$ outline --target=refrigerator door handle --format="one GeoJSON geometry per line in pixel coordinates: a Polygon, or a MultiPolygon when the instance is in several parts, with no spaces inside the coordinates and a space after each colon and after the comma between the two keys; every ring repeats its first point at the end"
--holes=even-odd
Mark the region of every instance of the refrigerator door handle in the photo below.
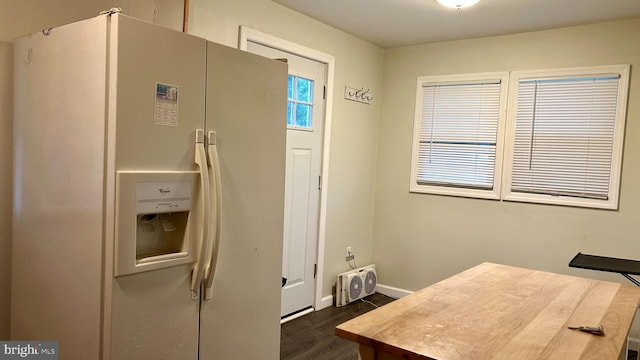
{"type": "Polygon", "coordinates": [[[205,280],[205,290],[204,299],[208,300],[212,298],[212,285],[217,263],[219,248],[221,229],[221,212],[222,190],[220,167],[219,157],[216,142],[216,132],[210,131],[207,136],[208,140],[208,158],[210,163],[209,172],[209,176],[214,193],[213,198],[214,203],[212,209],[216,214],[211,217],[213,230],[211,232],[213,236],[212,251],[209,265],[206,271],[205,280]]]}
{"type": "Polygon", "coordinates": [[[204,273],[207,256],[210,252],[210,243],[211,231],[208,219],[211,217],[210,212],[211,207],[210,204],[211,199],[209,174],[207,168],[207,162],[204,141],[204,130],[196,130],[195,162],[199,167],[201,187],[201,210],[197,218],[198,223],[194,229],[197,229],[196,234],[200,234],[200,229],[202,229],[202,238],[200,239],[199,250],[196,262],[192,271],[191,288],[192,299],[197,299],[204,273]]]}

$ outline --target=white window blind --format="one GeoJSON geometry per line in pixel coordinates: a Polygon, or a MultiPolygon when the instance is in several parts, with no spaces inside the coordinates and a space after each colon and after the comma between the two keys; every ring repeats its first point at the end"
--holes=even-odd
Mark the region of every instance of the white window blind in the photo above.
{"type": "Polygon", "coordinates": [[[511,183],[511,192],[517,192],[607,200],[609,196],[610,178],[614,146],[616,122],[616,112],[618,101],[619,76],[615,74],[609,76],[522,80],[518,82],[517,102],[511,183]]]}
{"type": "Polygon", "coordinates": [[[501,104],[501,80],[494,80],[469,83],[425,84],[422,88],[416,182],[420,185],[428,185],[482,189],[493,189],[496,157],[496,145],[501,104]]]}

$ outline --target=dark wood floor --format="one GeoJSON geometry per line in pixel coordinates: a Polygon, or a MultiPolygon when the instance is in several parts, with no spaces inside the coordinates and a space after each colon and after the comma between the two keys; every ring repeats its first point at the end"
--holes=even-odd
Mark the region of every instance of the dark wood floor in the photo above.
{"type": "MultiPolygon", "coordinates": [[[[301,317],[290,321],[281,326],[281,360],[353,360],[358,358],[358,347],[356,343],[334,336],[334,328],[343,322],[374,309],[373,305],[362,301],[358,301],[339,308],[333,306],[301,317]]],[[[379,294],[374,294],[364,299],[379,306],[389,303],[395,299],[379,294]]],[[[637,359],[636,351],[630,351],[628,360],[637,359]]]]}
{"type": "MultiPolygon", "coordinates": [[[[353,360],[358,358],[358,345],[354,342],[337,337],[334,333],[336,326],[350,319],[374,309],[376,307],[364,301],[357,301],[338,308],[334,306],[308,314],[283,324],[281,328],[281,360],[353,360]]],[[[395,299],[379,294],[375,294],[363,299],[380,306],[390,302],[395,299]]]]}

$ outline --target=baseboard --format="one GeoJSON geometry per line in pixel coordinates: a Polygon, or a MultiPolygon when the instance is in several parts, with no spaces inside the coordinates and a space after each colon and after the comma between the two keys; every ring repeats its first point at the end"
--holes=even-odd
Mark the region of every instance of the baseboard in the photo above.
{"type": "Polygon", "coordinates": [[[387,296],[394,298],[400,298],[413,293],[413,291],[397,288],[380,284],[377,284],[376,288],[376,292],[380,293],[387,296]]]}
{"type": "Polygon", "coordinates": [[[333,306],[334,301],[333,300],[333,295],[328,295],[330,296],[323,297],[320,302],[316,307],[316,311],[333,306]]]}
{"type": "Polygon", "coordinates": [[[629,337],[628,340],[628,348],[629,350],[638,351],[640,347],[640,339],[636,338],[629,337]]]}

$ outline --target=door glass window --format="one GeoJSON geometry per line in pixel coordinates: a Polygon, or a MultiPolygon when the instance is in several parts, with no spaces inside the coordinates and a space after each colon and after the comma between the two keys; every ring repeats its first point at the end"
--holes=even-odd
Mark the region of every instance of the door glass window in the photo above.
{"type": "Polygon", "coordinates": [[[293,75],[288,75],[288,95],[287,118],[287,125],[289,128],[312,129],[313,123],[312,119],[313,105],[313,92],[314,80],[309,79],[293,75]]]}

